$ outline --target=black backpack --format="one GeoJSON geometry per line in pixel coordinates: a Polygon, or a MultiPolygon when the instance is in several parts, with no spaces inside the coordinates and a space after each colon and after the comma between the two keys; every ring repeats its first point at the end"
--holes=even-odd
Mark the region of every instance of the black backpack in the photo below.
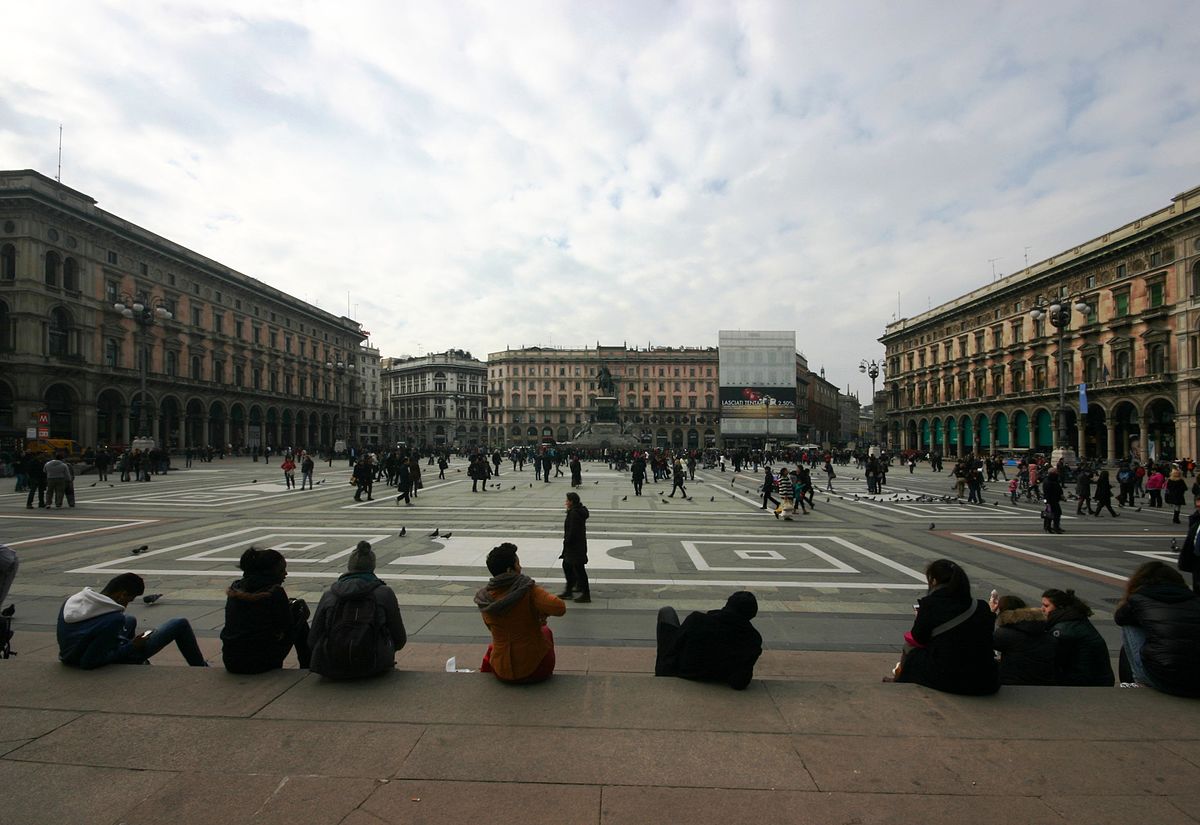
{"type": "Polygon", "coordinates": [[[324,656],[332,675],[342,678],[369,675],[379,671],[379,642],[386,630],[382,616],[373,594],[375,589],[384,583],[377,581],[369,589],[348,595],[337,594],[335,601],[325,614],[325,632],[321,641],[324,656]]]}

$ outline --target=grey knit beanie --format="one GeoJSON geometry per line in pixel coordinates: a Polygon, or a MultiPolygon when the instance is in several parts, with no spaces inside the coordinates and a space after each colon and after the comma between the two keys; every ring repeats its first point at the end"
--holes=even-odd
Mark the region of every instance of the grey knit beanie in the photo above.
{"type": "Polygon", "coordinates": [[[364,540],[359,542],[356,547],[349,557],[347,569],[350,573],[361,572],[374,572],[376,565],[376,558],[369,542],[364,540]]]}

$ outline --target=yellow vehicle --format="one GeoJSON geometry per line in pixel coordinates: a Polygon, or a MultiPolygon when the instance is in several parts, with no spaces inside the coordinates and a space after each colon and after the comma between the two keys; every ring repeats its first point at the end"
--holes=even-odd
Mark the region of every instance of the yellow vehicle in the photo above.
{"type": "Polygon", "coordinates": [[[65,439],[40,438],[26,440],[24,448],[37,456],[48,459],[61,452],[67,460],[80,460],[82,453],[78,443],[73,440],[65,439]]]}

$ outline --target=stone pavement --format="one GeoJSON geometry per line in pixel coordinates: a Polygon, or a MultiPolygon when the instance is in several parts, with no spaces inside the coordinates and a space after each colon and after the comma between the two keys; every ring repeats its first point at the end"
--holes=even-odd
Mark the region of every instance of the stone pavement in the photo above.
{"type": "Polygon", "coordinates": [[[182,667],[111,667],[88,673],[67,669],[38,654],[29,638],[29,654],[0,663],[0,823],[342,823],[349,824],[490,822],[551,823],[961,823],[999,820],[1023,823],[1200,822],[1200,721],[1194,703],[1143,690],[1006,687],[996,697],[964,698],[877,680],[892,658],[883,654],[769,651],[746,692],[649,676],[651,649],[563,647],[561,672],[544,685],[511,688],[481,674],[435,672],[446,646],[414,645],[402,652],[395,673],[359,683],[333,683],[291,669],[250,677],[182,667]]]}

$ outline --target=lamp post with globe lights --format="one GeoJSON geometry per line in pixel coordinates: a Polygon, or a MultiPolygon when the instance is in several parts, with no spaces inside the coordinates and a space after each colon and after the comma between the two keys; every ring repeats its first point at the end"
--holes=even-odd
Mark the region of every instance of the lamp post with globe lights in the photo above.
{"type": "Polygon", "coordinates": [[[1066,398],[1065,350],[1066,332],[1070,326],[1072,311],[1087,315],[1091,307],[1076,296],[1071,299],[1061,298],[1048,302],[1040,297],[1029,314],[1036,322],[1046,318],[1057,331],[1058,345],[1057,351],[1058,369],[1058,403],[1056,413],[1056,447],[1051,458],[1056,465],[1061,460],[1069,466],[1074,466],[1077,460],[1074,449],[1068,443],[1068,437],[1066,415],[1066,398]]]}
{"type": "Polygon", "coordinates": [[[138,405],[137,428],[138,438],[147,439],[145,414],[148,359],[146,344],[150,329],[156,323],[166,322],[174,317],[169,302],[163,298],[146,299],[142,297],[135,297],[123,292],[112,307],[124,317],[135,321],[140,331],[140,347],[138,358],[140,377],[140,392],[138,405]]]}

